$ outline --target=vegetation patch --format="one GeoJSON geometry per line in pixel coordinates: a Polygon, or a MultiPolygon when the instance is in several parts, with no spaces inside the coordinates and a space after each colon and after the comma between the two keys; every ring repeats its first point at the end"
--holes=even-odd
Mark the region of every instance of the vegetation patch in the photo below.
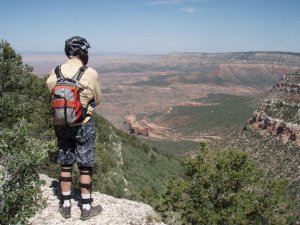
{"type": "Polygon", "coordinates": [[[243,126],[254,110],[255,106],[253,99],[253,96],[239,96],[224,94],[210,94],[207,98],[196,100],[209,105],[201,106],[178,106],[172,107],[172,109],[169,113],[155,114],[150,118],[158,124],[172,128],[174,131],[184,135],[197,135],[203,134],[218,135],[222,135],[223,132],[232,129],[240,128],[243,126]]]}
{"type": "Polygon", "coordinates": [[[266,177],[263,170],[259,169],[250,159],[246,153],[235,149],[231,149],[223,151],[214,151],[210,149],[202,142],[198,154],[194,159],[188,159],[185,163],[185,178],[178,178],[170,180],[165,192],[161,197],[157,208],[163,215],[163,217],[167,223],[178,224],[209,224],[213,225],[230,224],[241,224],[245,225],[252,224],[287,224],[290,216],[289,210],[292,204],[286,198],[286,193],[287,181],[280,179],[270,179],[266,177]]]}
{"type": "Polygon", "coordinates": [[[189,140],[183,141],[161,140],[146,138],[142,139],[142,141],[143,141],[151,146],[153,146],[158,149],[159,149],[159,151],[171,157],[172,159],[175,155],[175,157],[180,158],[184,155],[196,150],[198,146],[198,142],[192,141],[187,141],[189,140]]]}

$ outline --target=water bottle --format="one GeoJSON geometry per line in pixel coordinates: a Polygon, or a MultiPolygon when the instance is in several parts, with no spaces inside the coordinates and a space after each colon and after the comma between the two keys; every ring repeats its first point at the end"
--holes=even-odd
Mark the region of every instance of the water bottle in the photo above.
{"type": "Polygon", "coordinates": [[[93,109],[96,108],[96,103],[94,99],[93,98],[90,102],[90,105],[93,109]]]}

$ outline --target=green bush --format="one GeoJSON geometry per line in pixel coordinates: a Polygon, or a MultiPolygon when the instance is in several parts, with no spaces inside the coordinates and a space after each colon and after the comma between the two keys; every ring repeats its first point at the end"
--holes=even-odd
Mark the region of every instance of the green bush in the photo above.
{"type": "Polygon", "coordinates": [[[38,175],[41,167],[47,159],[47,155],[50,148],[54,146],[54,142],[48,141],[52,135],[47,128],[51,127],[48,104],[48,93],[45,86],[45,81],[36,77],[32,73],[32,68],[26,65],[23,65],[21,56],[14,51],[8,42],[2,40],[0,43],[0,224],[23,224],[27,222],[27,218],[33,214],[42,204],[41,194],[40,190],[41,182],[38,175]]]}
{"type": "Polygon", "coordinates": [[[50,146],[48,143],[35,138],[28,135],[29,131],[32,127],[24,119],[19,122],[11,129],[4,130],[0,134],[0,159],[1,177],[0,190],[1,194],[0,205],[0,224],[10,224],[25,223],[27,218],[34,213],[37,209],[41,207],[42,202],[40,190],[41,182],[38,176],[39,167],[47,156],[47,152],[50,146]]]}
{"type": "Polygon", "coordinates": [[[268,179],[262,170],[255,166],[250,160],[245,152],[234,149],[223,151],[212,151],[202,142],[199,153],[194,159],[190,159],[185,162],[185,179],[174,179],[169,182],[166,192],[162,195],[157,208],[163,215],[166,221],[174,223],[183,224],[199,225],[203,224],[218,225],[236,225],[261,224],[265,225],[272,224],[287,224],[289,216],[288,210],[291,204],[286,199],[285,191],[287,186],[287,181],[276,179],[268,179]]]}

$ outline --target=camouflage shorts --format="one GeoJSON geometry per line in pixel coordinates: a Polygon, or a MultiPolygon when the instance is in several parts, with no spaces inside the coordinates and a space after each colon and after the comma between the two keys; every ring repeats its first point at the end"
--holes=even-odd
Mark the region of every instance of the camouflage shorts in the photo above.
{"type": "Polygon", "coordinates": [[[58,151],[57,156],[57,162],[63,165],[76,163],[80,166],[85,166],[92,167],[94,163],[95,153],[95,142],[96,136],[94,120],[91,118],[89,121],[81,126],[71,127],[55,127],[55,131],[57,138],[58,151]]]}

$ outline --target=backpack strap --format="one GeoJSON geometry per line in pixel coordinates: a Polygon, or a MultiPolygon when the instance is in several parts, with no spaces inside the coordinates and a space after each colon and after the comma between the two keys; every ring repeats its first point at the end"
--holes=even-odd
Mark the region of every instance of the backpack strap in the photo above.
{"type": "Polygon", "coordinates": [[[57,78],[57,80],[63,78],[64,79],[66,78],[62,75],[61,70],[61,66],[57,66],[55,69],[55,73],[57,78]]]}
{"type": "Polygon", "coordinates": [[[77,81],[79,81],[87,68],[89,68],[87,66],[83,66],[81,67],[80,67],[78,71],[73,77],[73,79],[77,79],[77,81]]]}

